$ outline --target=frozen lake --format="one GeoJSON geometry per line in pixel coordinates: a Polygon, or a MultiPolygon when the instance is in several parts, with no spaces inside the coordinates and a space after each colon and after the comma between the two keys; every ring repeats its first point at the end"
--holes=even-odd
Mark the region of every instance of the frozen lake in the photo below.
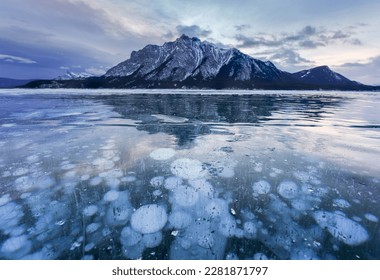
{"type": "Polygon", "coordinates": [[[18,90],[0,90],[0,259],[376,259],[380,259],[380,95],[374,93],[304,92],[129,90],[18,90]]]}

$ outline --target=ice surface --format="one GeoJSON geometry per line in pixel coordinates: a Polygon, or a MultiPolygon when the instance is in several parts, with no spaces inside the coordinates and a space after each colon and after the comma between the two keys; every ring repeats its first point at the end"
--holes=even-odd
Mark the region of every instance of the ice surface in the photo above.
{"type": "MultiPolygon", "coordinates": [[[[14,106],[12,114],[2,102],[0,118],[5,116],[5,122],[16,124],[0,130],[0,145],[3,150],[0,160],[0,259],[118,259],[161,258],[184,259],[277,259],[378,258],[377,224],[379,219],[377,206],[379,181],[377,171],[373,172],[378,156],[374,135],[365,139],[368,132],[347,135],[350,123],[334,127],[338,132],[333,139],[313,129],[314,125],[331,127],[331,122],[324,124],[325,112],[331,119],[347,110],[332,111],[336,103],[339,108],[352,101],[341,103],[335,95],[324,99],[312,93],[301,102],[290,93],[286,93],[287,103],[278,103],[277,98],[284,99],[283,93],[274,93],[274,99],[248,92],[238,92],[239,97],[220,92],[208,105],[209,93],[201,92],[203,101],[193,95],[183,95],[174,106],[166,103],[163,92],[146,90],[150,97],[123,95],[115,101],[114,96],[100,97],[105,93],[98,91],[99,95],[90,98],[77,96],[61,98],[56,93],[48,98],[17,98],[24,106],[14,106]]],[[[372,125],[377,123],[377,109],[372,125]]]]}
{"type": "Polygon", "coordinates": [[[140,232],[145,234],[148,233],[153,233],[161,230],[166,224],[168,218],[166,211],[163,207],[156,204],[148,204],[150,205],[145,205],[139,208],[132,214],[131,219],[131,226],[135,231],[140,232]]]}
{"type": "Polygon", "coordinates": [[[156,160],[162,161],[163,160],[167,160],[171,158],[176,154],[175,150],[174,150],[170,148],[159,148],[161,149],[154,150],[154,151],[150,153],[150,157],[156,160]]]}
{"type": "Polygon", "coordinates": [[[352,245],[353,246],[358,245],[368,240],[369,236],[365,228],[358,223],[340,214],[341,213],[322,211],[317,211],[312,214],[314,218],[321,228],[328,229],[329,233],[339,240],[348,245],[352,245]]]}

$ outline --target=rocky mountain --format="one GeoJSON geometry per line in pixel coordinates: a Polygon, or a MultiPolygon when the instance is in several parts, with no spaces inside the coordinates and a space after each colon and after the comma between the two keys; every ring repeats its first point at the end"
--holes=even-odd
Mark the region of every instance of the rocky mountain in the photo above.
{"type": "Polygon", "coordinates": [[[343,86],[347,86],[347,87],[351,86],[353,87],[363,85],[355,81],[352,81],[340,74],[333,71],[327,66],[320,66],[308,70],[304,70],[293,74],[292,75],[299,83],[313,85],[320,85],[343,86]]]}
{"type": "Polygon", "coordinates": [[[271,61],[262,61],[251,57],[234,48],[221,48],[209,42],[184,35],[172,42],[165,43],[161,46],[153,45],[148,45],[141,50],[132,52],[130,58],[110,69],[102,77],[75,77],[67,80],[39,81],[28,84],[32,87],[52,87],[107,88],[201,88],[223,89],[227,88],[240,89],[327,89],[350,90],[375,90],[375,87],[368,86],[352,81],[324,66],[298,72],[293,74],[279,70],[271,61]]]}
{"type": "Polygon", "coordinates": [[[155,86],[159,82],[169,83],[174,82],[187,84],[189,86],[207,82],[211,85],[212,81],[219,82],[229,82],[233,87],[233,82],[241,82],[253,85],[254,82],[277,82],[282,80],[285,73],[279,70],[270,62],[265,62],[253,58],[243,53],[236,49],[228,49],[220,48],[209,42],[202,42],[197,38],[191,38],[185,35],[183,35],[173,42],[166,43],[162,46],[149,45],[137,52],[132,52],[131,58],[108,70],[104,77],[129,77],[134,79],[129,83],[137,85],[147,83],[155,86]]]}

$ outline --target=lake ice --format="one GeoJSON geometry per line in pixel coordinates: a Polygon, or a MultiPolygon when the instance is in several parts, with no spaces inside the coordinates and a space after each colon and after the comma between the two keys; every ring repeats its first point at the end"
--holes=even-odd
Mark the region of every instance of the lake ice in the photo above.
{"type": "Polygon", "coordinates": [[[380,259],[379,197],[380,193],[380,96],[374,93],[306,92],[121,90],[18,90],[0,90],[0,259],[380,259]]]}

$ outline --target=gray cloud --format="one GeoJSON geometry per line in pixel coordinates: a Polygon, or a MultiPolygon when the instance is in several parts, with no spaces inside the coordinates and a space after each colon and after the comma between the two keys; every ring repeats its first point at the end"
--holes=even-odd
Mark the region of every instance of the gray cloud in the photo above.
{"type": "Polygon", "coordinates": [[[339,42],[354,45],[359,45],[363,43],[359,39],[352,37],[356,34],[350,27],[340,30],[329,30],[322,27],[318,27],[308,25],[298,31],[291,33],[272,34],[260,33],[259,35],[249,36],[239,33],[233,37],[238,41],[237,48],[243,48],[260,47],[262,46],[276,48],[281,46],[284,47],[296,49],[316,49],[314,48],[322,47],[339,42]]]}
{"type": "Polygon", "coordinates": [[[236,34],[234,38],[239,42],[237,46],[239,48],[246,48],[263,46],[272,47],[276,47],[281,45],[281,42],[276,39],[277,38],[269,39],[264,38],[266,37],[260,36],[256,36],[248,37],[242,34],[236,34]]]}
{"type": "Polygon", "coordinates": [[[298,43],[301,48],[310,49],[314,49],[320,47],[326,46],[325,43],[309,40],[304,40],[306,41],[301,41],[298,43]]]}
{"type": "Polygon", "coordinates": [[[183,34],[187,35],[191,37],[197,37],[201,38],[208,37],[213,32],[210,30],[200,28],[198,25],[185,26],[187,25],[177,25],[176,28],[178,35],[182,35],[183,34]]]}
{"type": "Polygon", "coordinates": [[[309,26],[305,26],[299,33],[300,35],[309,36],[313,35],[317,33],[317,31],[316,27],[315,27],[308,25],[309,26]]]}
{"type": "Polygon", "coordinates": [[[240,25],[236,25],[234,26],[236,30],[237,31],[239,31],[240,32],[245,30],[251,28],[251,26],[247,24],[242,24],[240,25]]]}
{"type": "Polygon", "coordinates": [[[375,84],[380,85],[380,55],[375,57],[370,58],[367,62],[352,62],[346,63],[339,65],[335,65],[334,68],[338,69],[338,71],[345,75],[349,76],[354,77],[360,82],[370,84],[375,84]]]}
{"type": "Polygon", "coordinates": [[[270,60],[273,60],[278,62],[279,64],[284,65],[296,65],[294,66],[303,65],[309,65],[314,63],[314,61],[309,60],[305,58],[301,57],[301,55],[295,51],[290,49],[279,49],[275,54],[270,57],[270,60]]]}

